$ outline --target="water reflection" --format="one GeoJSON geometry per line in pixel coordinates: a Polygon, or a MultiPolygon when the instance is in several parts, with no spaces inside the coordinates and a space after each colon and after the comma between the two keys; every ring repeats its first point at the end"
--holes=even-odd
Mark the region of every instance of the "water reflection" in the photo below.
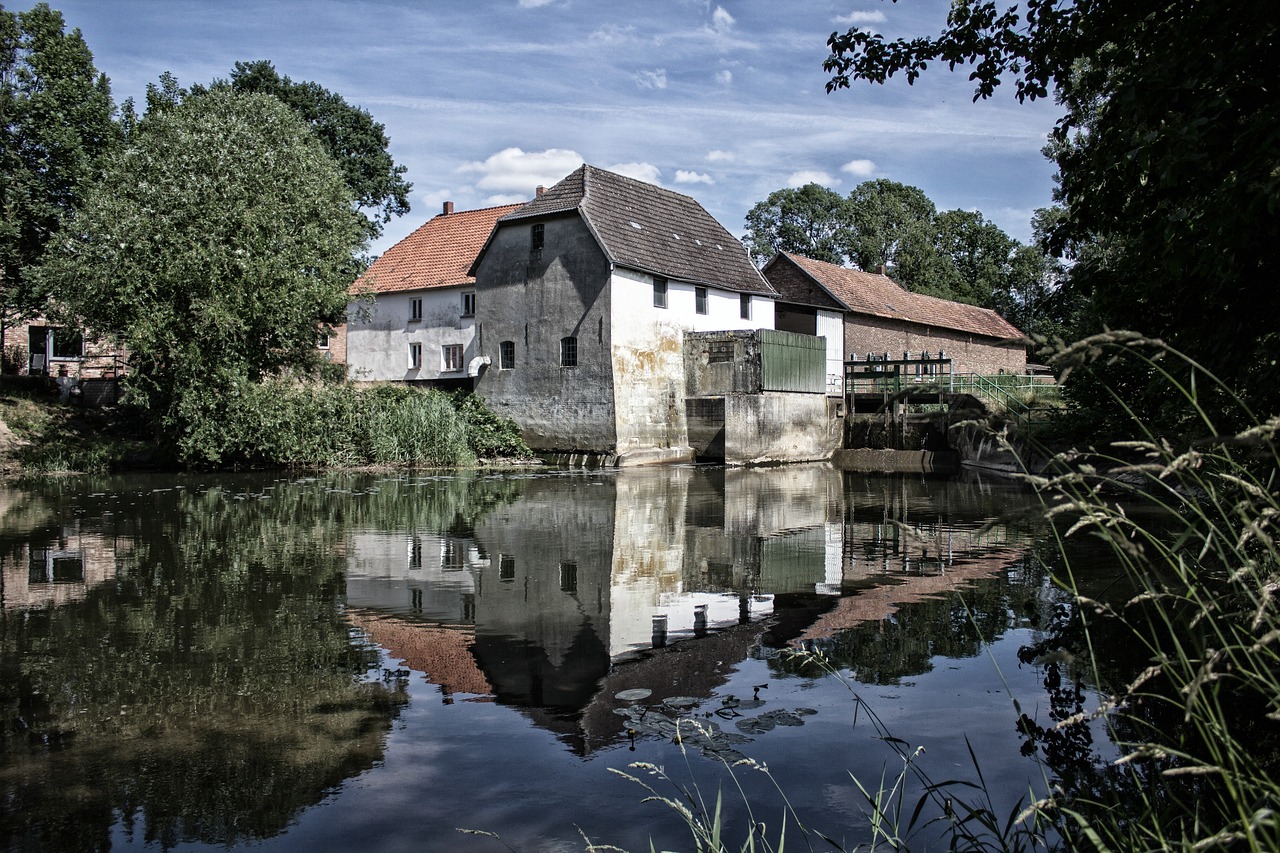
{"type": "MultiPolygon", "coordinates": [[[[573,756],[636,744],[636,727],[617,693],[646,689],[647,702],[741,718],[723,692],[745,669],[767,667],[752,699],[772,700],[764,681],[804,676],[775,655],[788,646],[819,648],[867,683],[887,684],[928,671],[939,656],[968,657],[1010,626],[1010,597],[1034,598],[1042,585],[1024,559],[1033,529],[1007,517],[1013,491],[989,484],[848,476],[824,464],[748,470],[696,467],[605,472],[305,477],[176,477],[51,484],[1,493],[0,548],[4,611],[0,652],[0,797],[0,848],[105,849],[115,843],[232,845],[266,838],[304,846],[305,833],[290,829],[305,811],[355,818],[331,795],[357,774],[376,780],[391,748],[393,725],[430,687],[440,707],[510,709],[573,756]],[[945,594],[961,586],[970,589],[963,606],[945,594]]],[[[437,732],[416,729],[410,742],[431,745],[432,759],[410,780],[494,763],[532,737],[508,720],[467,759],[453,759],[437,732]]],[[[490,775],[470,800],[501,824],[511,803],[490,801],[490,775]]],[[[559,782],[591,810],[599,784],[584,774],[559,782]]],[[[366,846],[392,845],[400,829],[364,827],[366,846]]]]}

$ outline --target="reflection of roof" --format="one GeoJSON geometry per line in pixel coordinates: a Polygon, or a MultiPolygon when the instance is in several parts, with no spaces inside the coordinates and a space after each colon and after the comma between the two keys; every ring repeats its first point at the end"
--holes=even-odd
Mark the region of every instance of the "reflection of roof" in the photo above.
{"type": "Polygon", "coordinates": [[[580,213],[610,261],[618,265],[687,282],[711,286],[732,291],[776,295],[751,262],[743,245],[695,200],[689,196],[585,164],[538,197],[501,219],[503,223],[573,212],[580,213]]]}
{"type": "Polygon", "coordinates": [[[964,558],[942,571],[935,568],[926,569],[924,574],[893,572],[871,576],[884,579],[884,583],[840,598],[836,606],[816,620],[803,634],[792,641],[795,646],[805,641],[824,638],[862,623],[881,621],[895,613],[901,605],[939,596],[978,579],[997,574],[1024,556],[1025,551],[1004,547],[974,559],[964,558]]]}
{"type": "Polygon", "coordinates": [[[478,667],[471,651],[475,632],[470,629],[426,624],[370,611],[348,610],[346,615],[348,622],[365,633],[371,641],[382,647],[393,658],[401,660],[410,668],[425,673],[431,682],[438,685],[447,693],[465,693],[487,696],[494,693],[484,674],[478,667]]]}
{"type": "Polygon", "coordinates": [[[519,203],[476,210],[437,215],[390,248],[371,265],[353,286],[353,291],[394,292],[475,283],[468,271],[498,218],[519,209],[519,203]]]}
{"type": "Polygon", "coordinates": [[[1022,332],[993,310],[907,291],[887,276],[851,269],[789,253],[782,253],[781,257],[789,260],[850,311],[856,313],[950,329],[1001,339],[1022,337],[1022,332]]]}

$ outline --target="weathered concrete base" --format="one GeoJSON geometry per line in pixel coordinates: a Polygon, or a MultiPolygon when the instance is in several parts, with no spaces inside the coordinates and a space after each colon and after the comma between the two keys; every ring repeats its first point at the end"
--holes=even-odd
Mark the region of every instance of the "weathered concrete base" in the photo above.
{"type": "Polygon", "coordinates": [[[694,450],[688,446],[681,447],[649,448],[637,449],[623,452],[618,454],[615,459],[616,467],[630,467],[691,462],[694,461],[694,450]]]}
{"type": "Polygon", "coordinates": [[[926,473],[951,474],[960,470],[960,455],[951,451],[910,451],[855,449],[837,451],[832,458],[832,464],[840,469],[876,473],[926,473]]]}

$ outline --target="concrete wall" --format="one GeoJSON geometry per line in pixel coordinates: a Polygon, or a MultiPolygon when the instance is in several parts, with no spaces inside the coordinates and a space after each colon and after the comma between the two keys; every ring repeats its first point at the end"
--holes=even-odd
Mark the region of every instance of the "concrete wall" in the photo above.
{"type": "Polygon", "coordinates": [[[889,353],[890,358],[901,358],[904,351],[916,355],[925,350],[935,355],[942,349],[953,359],[953,372],[961,373],[997,374],[1001,372],[1022,373],[1026,368],[1025,347],[1018,345],[1001,345],[991,339],[960,332],[860,315],[848,315],[845,326],[845,357],[857,356],[861,360],[869,353],[889,353]]]}
{"type": "Polygon", "coordinates": [[[530,257],[530,222],[502,225],[492,239],[477,270],[477,355],[489,357],[490,363],[476,380],[475,389],[495,411],[516,421],[531,448],[544,452],[586,450],[610,454],[617,446],[611,351],[610,264],[581,218],[576,213],[544,221],[544,245],[540,259],[530,257]],[[561,339],[570,335],[577,338],[578,367],[560,366],[561,339]],[[503,340],[514,344],[515,364],[511,370],[501,368],[500,347],[503,340]]]}
{"type": "Polygon", "coordinates": [[[373,302],[356,301],[349,305],[346,338],[347,377],[353,381],[433,381],[466,379],[466,367],[475,356],[475,318],[462,316],[462,293],[472,288],[458,286],[378,294],[373,302]],[[465,347],[460,371],[443,371],[442,346],[457,343],[465,347]],[[422,364],[420,369],[410,368],[409,345],[416,342],[422,346],[422,364]],[[411,320],[411,303],[412,299],[421,299],[423,304],[422,320],[411,320]]]}

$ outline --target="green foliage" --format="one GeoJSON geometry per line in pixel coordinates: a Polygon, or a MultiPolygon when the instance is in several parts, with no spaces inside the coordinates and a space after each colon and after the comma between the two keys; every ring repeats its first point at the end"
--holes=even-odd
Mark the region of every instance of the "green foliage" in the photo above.
{"type": "Polygon", "coordinates": [[[38,272],[48,287],[62,294],[70,313],[88,327],[117,334],[130,355],[129,401],[147,412],[158,432],[169,437],[184,461],[215,461],[219,443],[208,435],[211,422],[235,406],[232,398],[250,384],[289,367],[301,368],[313,362],[317,324],[339,321],[346,307],[346,288],[359,269],[354,257],[364,243],[364,232],[341,174],[305,124],[273,97],[212,92],[143,118],[132,134],[128,147],[108,159],[104,175],[38,272]]]}
{"type": "Polygon", "coordinates": [[[1280,742],[1274,724],[1280,717],[1280,618],[1275,591],[1280,580],[1280,497],[1280,417],[1273,416],[1234,433],[1217,428],[1216,403],[1229,389],[1198,365],[1159,342],[1120,332],[1096,337],[1062,349],[1056,357],[1071,382],[1079,368],[1104,359],[1134,360],[1203,423],[1206,439],[1175,444],[1133,416],[1136,440],[1114,444],[1109,451],[1058,456],[1057,475],[1027,478],[1044,494],[1050,518],[1063,519],[1066,536],[1093,535],[1109,548],[1138,594],[1116,609],[1086,597],[1068,560],[1058,578],[1075,595],[1081,613],[1099,613],[1111,618],[1146,657],[1147,669],[1130,677],[1094,714],[1109,715],[1115,741],[1127,752],[1100,784],[1064,791],[1050,807],[1067,815],[1069,837],[1114,849],[1199,849],[1237,845],[1246,849],[1276,849],[1280,836],[1280,742]],[[1217,386],[1209,407],[1202,389],[1217,386]],[[1131,509],[1135,497],[1143,502],[1143,512],[1131,509]]]}
{"type": "Polygon", "coordinates": [[[766,200],[755,204],[746,216],[747,234],[745,242],[753,259],[761,266],[777,253],[784,252],[798,254],[817,260],[838,264],[843,263],[848,224],[845,200],[837,193],[813,182],[797,188],[775,190],[766,200]]]}
{"type": "MultiPolygon", "coordinates": [[[[230,86],[235,92],[268,94],[277,98],[307,122],[321,140],[338,165],[360,208],[373,217],[368,220],[371,239],[380,236],[383,226],[394,216],[401,216],[410,210],[408,197],[413,185],[403,179],[406,167],[394,163],[387,149],[390,143],[383,125],[375,121],[367,111],[346,102],[339,94],[331,92],[314,82],[294,82],[288,76],[281,77],[269,61],[260,60],[251,63],[237,62],[231,74],[230,86]]],[[[214,91],[221,87],[223,83],[214,83],[214,91]]]]}
{"type": "MultiPolygon", "coordinates": [[[[881,84],[900,72],[912,83],[930,63],[971,66],[976,99],[991,97],[999,85],[1011,82],[1018,100],[1055,96],[1064,109],[1048,152],[1058,165],[1061,212],[1046,235],[1053,250],[1077,261],[1070,275],[1071,288],[1092,302],[1098,328],[1137,328],[1164,339],[1208,367],[1261,411],[1280,407],[1280,364],[1274,320],[1280,307],[1280,178],[1274,154],[1280,133],[1280,92],[1274,55],[1280,23],[1270,0],[1249,0],[1228,4],[1181,0],[1165,3],[1064,3],[1042,0],[1004,7],[990,0],[955,3],[943,32],[934,37],[888,40],[876,33],[855,30],[831,35],[828,92],[847,87],[856,79],[881,84]],[[1206,45],[1231,45],[1230,51],[1212,51],[1206,45]]],[[[1163,405],[1157,384],[1128,399],[1150,417],[1163,405]]]]}
{"type": "Polygon", "coordinates": [[[75,209],[98,170],[99,159],[118,144],[120,133],[112,121],[114,107],[107,79],[95,69],[91,53],[77,29],[66,33],[62,14],[39,2],[29,10],[15,13],[0,8],[0,289],[0,320],[30,317],[45,310],[49,292],[27,276],[27,269],[39,261],[51,237],[59,231],[61,220],[75,209]]]}
{"type": "MultiPolygon", "coordinates": [[[[878,178],[856,186],[847,198],[816,184],[774,192],[748,212],[746,242],[755,260],[761,264],[778,252],[788,252],[835,264],[847,264],[869,272],[883,269],[900,284],[912,291],[1005,311],[1016,311],[1025,302],[1036,301],[1041,312],[1048,293],[1056,288],[1055,272],[1038,247],[1021,245],[977,212],[955,210],[939,212],[922,189],[878,178]]],[[[1026,319],[1034,319],[1028,310],[1022,312],[1026,319]]]]}
{"type": "Polygon", "coordinates": [[[521,434],[519,428],[513,420],[501,417],[486,406],[483,398],[474,394],[461,394],[455,397],[455,407],[466,423],[468,442],[473,453],[480,458],[503,458],[531,459],[533,454],[521,434]]]}

